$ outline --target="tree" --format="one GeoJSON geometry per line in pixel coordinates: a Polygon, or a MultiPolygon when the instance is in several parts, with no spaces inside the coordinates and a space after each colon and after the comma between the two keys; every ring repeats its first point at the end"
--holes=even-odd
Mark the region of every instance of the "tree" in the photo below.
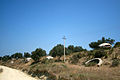
{"type": "Polygon", "coordinates": [[[46,56],[46,51],[40,48],[37,48],[36,50],[32,52],[31,58],[36,62],[38,62],[41,57],[46,56]]]}
{"type": "MultiPolygon", "coordinates": [[[[64,45],[59,44],[53,48],[50,52],[49,55],[53,56],[54,57],[59,56],[60,58],[63,54],[64,56],[64,45]]],[[[70,49],[69,51],[66,47],[65,50],[66,48],[65,53],[67,56],[70,52],[70,49]]]]}
{"type": "Polygon", "coordinates": [[[19,58],[23,58],[23,57],[22,53],[16,53],[10,56],[12,57],[10,58],[14,58],[18,59],[19,58]]]}
{"type": "Polygon", "coordinates": [[[69,49],[71,54],[72,53],[74,52],[74,46],[73,45],[69,45],[68,47],[68,51],[69,49]]]}
{"type": "Polygon", "coordinates": [[[116,47],[120,47],[120,42],[116,42],[114,46],[116,49],[116,47]]]}
{"type": "Polygon", "coordinates": [[[74,47],[73,45],[69,45],[68,48],[72,54],[74,52],[86,51],[86,49],[84,49],[80,46],[76,46],[74,47]]]}
{"type": "Polygon", "coordinates": [[[6,61],[12,58],[8,55],[6,55],[2,57],[2,61],[6,61]]]}
{"type": "Polygon", "coordinates": [[[76,46],[73,51],[75,52],[79,52],[84,50],[86,49],[84,49],[80,46],[76,46]]]}
{"type": "Polygon", "coordinates": [[[94,49],[98,49],[100,44],[101,43],[95,42],[91,42],[89,45],[90,47],[94,49]]]}
{"type": "Polygon", "coordinates": [[[105,43],[110,43],[111,45],[114,44],[115,40],[113,39],[109,39],[111,38],[105,39],[103,36],[102,39],[97,41],[98,42],[91,42],[89,45],[90,47],[94,49],[98,49],[100,44],[105,43]]]}
{"type": "Polygon", "coordinates": [[[74,51],[74,45],[69,45],[68,48],[69,50],[74,51]]]}
{"type": "Polygon", "coordinates": [[[114,44],[115,40],[110,38],[108,38],[107,40],[106,38],[106,43],[110,43],[111,45],[114,44]]]}
{"type": "Polygon", "coordinates": [[[2,60],[2,57],[0,55],[0,60],[2,60]]]}
{"type": "Polygon", "coordinates": [[[30,56],[32,55],[27,52],[25,52],[24,55],[25,58],[32,57],[30,56]]]}

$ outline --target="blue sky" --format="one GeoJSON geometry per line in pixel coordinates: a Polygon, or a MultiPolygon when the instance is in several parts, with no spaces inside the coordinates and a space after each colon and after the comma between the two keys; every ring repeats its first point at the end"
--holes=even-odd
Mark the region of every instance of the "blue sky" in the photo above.
{"type": "Polygon", "coordinates": [[[93,41],[97,41],[99,39],[103,36],[107,38],[112,38],[116,40],[116,41],[120,41],[120,0],[0,0],[0,56],[6,55],[8,54],[12,54],[16,52],[31,52],[35,50],[37,48],[41,48],[47,51],[47,54],[55,45],[59,44],[63,44],[63,42],[62,37],[65,35],[67,39],[66,42],[66,47],[69,45],[81,46],[89,50],[89,43],[93,41]]]}

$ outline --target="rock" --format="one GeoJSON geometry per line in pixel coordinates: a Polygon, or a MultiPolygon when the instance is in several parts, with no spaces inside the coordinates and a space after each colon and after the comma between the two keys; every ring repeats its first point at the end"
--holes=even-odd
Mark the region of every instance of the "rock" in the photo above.
{"type": "Polygon", "coordinates": [[[40,78],[40,80],[47,80],[47,77],[44,75],[43,74],[40,78]]]}

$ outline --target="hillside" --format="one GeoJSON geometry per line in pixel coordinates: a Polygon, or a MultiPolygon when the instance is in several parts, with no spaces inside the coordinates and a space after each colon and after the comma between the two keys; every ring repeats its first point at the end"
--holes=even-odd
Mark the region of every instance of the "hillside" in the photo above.
{"type": "Polygon", "coordinates": [[[35,63],[33,60],[30,61],[26,63],[24,60],[25,59],[20,59],[14,60],[14,63],[11,63],[11,60],[9,60],[6,62],[0,62],[2,66],[3,65],[8,66],[13,68],[18,69],[34,77],[38,77],[40,79],[44,80],[45,76],[46,77],[50,80],[120,80],[120,68],[119,64],[120,60],[120,47],[116,47],[116,48],[107,49],[103,50],[103,49],[88,51],[83,51],[71,54],[66,56],[66,63],[63,63],[63,56],[60,58],[57,57],[51,60],[48,60],[44,57],[41,58],[40,62],[35,63]],[[99,57],[103,60],[103,64],[99,67],[98,67],[94,64],[85,65],[84,63],[89,60],[95,58],[95,57],[99,57]]]}

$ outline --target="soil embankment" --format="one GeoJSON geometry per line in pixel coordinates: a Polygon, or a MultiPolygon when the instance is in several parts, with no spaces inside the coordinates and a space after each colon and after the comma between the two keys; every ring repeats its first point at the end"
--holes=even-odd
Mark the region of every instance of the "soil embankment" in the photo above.
{"type": "Polygon", "coordinates": [[[26,74],[18,70],[10,68],[4,66],[0,66],[1,69],[2,67],[3,71],[4,72],[0,73],[0,80],[38,80],[34,78],[33,78],[26,74]]]}

